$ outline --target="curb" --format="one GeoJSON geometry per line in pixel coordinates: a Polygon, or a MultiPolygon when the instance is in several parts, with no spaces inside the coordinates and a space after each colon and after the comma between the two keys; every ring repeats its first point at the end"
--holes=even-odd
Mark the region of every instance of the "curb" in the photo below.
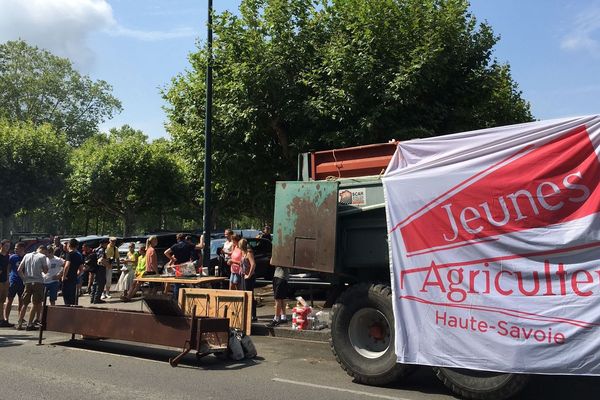
{"type": "Polygon", "coordinates": [[[293,330],[289,327],[280,327],[270,328],[265,326],[266,323],[253,323],[251,329],[251,335],[260,336],[266,336],[293,339],[308,340],[322,342],[328,342],[330,337],[330,329],[314,330],[293,330]]]}

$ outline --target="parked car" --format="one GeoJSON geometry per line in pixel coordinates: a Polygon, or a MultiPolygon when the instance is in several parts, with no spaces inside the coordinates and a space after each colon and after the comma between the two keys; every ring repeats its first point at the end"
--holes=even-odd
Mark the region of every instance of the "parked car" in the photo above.
{"type": "MultiPolygon", "coordinates": [[[[145,243],[148,237],[153,236],[157,236],[158,241],[155,250],[157,255],[159,272],[163,272],[162,271],[164,267],[169,261],[164,254],[164,252],[177,242],[176,237],[177,233],[166,233],[163,232],[159,233],[151,233],[147,235],[139,236],[138,238],[141,242],[145,243]]],[[[187,235],[192,236],[192,241],[195,245],[199,242],[200,236],[196,234],[187,233],[183,232],[187,235]]],[[[199,254],[196,254],[196,258],[199,258],[199,254]]],[[[127,250],[126,248],[125,253],[126,255],[127,250]]]]}
{"type": "Polygon", "coordinates": [[[25,252],[28,253],[36,251],[38,247],[42,245],[46,246],[52,244],[52,241],[48,238],[24,238],[18,241],[21,242],[25,243],[25,252]]]}
{"type": "MultiPolygon", "coordinates": [[[[79,243],[79,249],[80,251],[84,243],[88,245],[92,248],[96,248],[100,245],[100,241],[103,239],[107,239],[110,237],[106,235],[103,236],[95,235],[90,235],[86,236],[75,237],[76,240],[77,239],[79,243]]],[[[71,238],[64,238],[60,240],[63,245],[68,242],[71,238]]]]}
{"type": "Polygon", "coordinates": [[[211,239],[210,260],[210,264],[215,270],[215,275],[219,276],[218,267],[219,262],[218,259],[218,255],[223,246],[226,241],[226,239],[222,238],[218,238],[216,239],[211,239]]]}
{"type": "Polygon", "coordinates": [[[270,264],[272,252],[272,242],[266,239],[259,239],[254,237],[252,238],[247,238],[249,246],[253,249],[256,263],[256,270],[255,274],[258,279],[263,279],[272,280],[274,272],[274,268],[270,264]]]}
{"type": "Polygon", "coordinates": [[[13,252],[14,246],[17,242],[21,242],[25,243],[25,252],[27,253],[35,251],[41,245],[47,246],[47,245],[51,244],[50,235],[45,233],[21,232],[17,232],[10,235],[11,245],[11,250],[13,252]]]}
{"type": "Polygon", "coordinates": [[[129,247],[130,243],[134,243],[135,247],[135,251],[139,252],[140,247],[144,245],[145,245],[145,238],[139,237],[128,237],[118,248],[119,256],[120,260],[127,259],[127,254],[129,250],[129,247]]]}
{"type": "MultiPolygon", "coordinates": [[[[263,279],[272,280],[274,272],[274,268],[270,264],[272,245],[270,241],[265,239],[258,239],[254,237],[247,237],[249,246],[253,249],[256,263],[256,269],[255,274],[258,279],[263,279]]],[[[210,257],[211,266],[218,267],[218,254],[222,248],[226,240],[227,239],[213,239],[211,242],[211,259],[210,257]]]]}
{"type": "Polygon", "coordinates": [[[254,229],[233,229],[234,233],[239,235],[243,238],[249,239],[252,238],[256,238],[261,232],[261,231],[254,229]]]}

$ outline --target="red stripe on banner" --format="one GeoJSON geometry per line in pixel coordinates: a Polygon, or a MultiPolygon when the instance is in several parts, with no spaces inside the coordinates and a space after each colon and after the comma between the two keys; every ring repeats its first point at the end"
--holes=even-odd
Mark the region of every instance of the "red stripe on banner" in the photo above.
{"type": "MultiPolygon", "coordinates": [[[[565,253],[589,248],[600,247],[600,241],[587,244],[569,247],[567,248],[544,251],[509,255],[461,262],[440,264],[436,264],[437,269],[456,267],[467,266],[476,264],[480,264],[514,259],[521,258],[526,258],[565,253]]],[[[402,273],[407,274],[426,271],[430,269],[430,265],[426,267],[419,267],[403,270],[402,273]]]]}
{"type": "Polygon", "coordinates": [[[469,178],[461,182],[445,192],[422,207],[413,213],[403,220],[397,223],[394,227],[389,233],[393,232],[405,224],[414,217],[430,207],[430,206],[446,196],[452,192],[472,181],[476,178],[486,173],[487,172],[495,169],[503,164],[533,148],[533,145],[528,145],[514,154],[483,170],[469,178]]]}
{"type": "Polygon", "coordinates": [[[429,250],[413,253],[407,253],[406,257],[413,257],[419,255],[427,254],[435,252],[441,250],[446,250],[458,248],[468,246],[475,245],[488,242],[500,240],[497,238],[487,238],[479,241],[473,241],[455,245],[451,246],[446,246],[442,248],[431,249],[429,250]]]}
{"type": "Polygon", "coordinates": [[[483,239],[510,233],[555,225],[580,219],[600,211],[600,162],[585,126],[581,126],[552,141],[525,153],[523,148],[507,159],[478,173],[432,201],[415,213],[403,224],[395,225],[402,233],[402,239],[407,252],[412,253],[425,251],[442,252],[446,246],[465,243],[476,243],[483,239]]]}

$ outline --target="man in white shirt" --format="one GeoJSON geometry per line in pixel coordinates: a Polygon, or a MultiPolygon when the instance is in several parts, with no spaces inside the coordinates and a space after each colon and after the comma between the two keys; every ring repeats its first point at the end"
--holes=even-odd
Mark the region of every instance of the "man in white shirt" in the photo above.
{"type": "Polygon", "coordinates": [[[54,256],[54,247],[50,245],[47,248],[47,258],[48,272],[43,274],[44,284],[47,291],[50,302],[53,307],[56,303],[60,282],[59,282],[62,272],[64,264],[64,259],[54,256]]]}
{"type": "Polygon", "coordinates": [[[37,330],[39,328],[33,322],[36,315],[40,315],[44,294],[44,281],[43,274],[48,272],[48,266],[45,246],[39,246],[36,252],[30,253],[25,255],[18,269],[18,273],[25,284],[25,289],[23,297],[23,306],[20,311],[19,320],[16,329],[21,330],[27,308],[31,301],[33,304],[29,316],[29,321],[26,327],[27,331],[37,330]]]}

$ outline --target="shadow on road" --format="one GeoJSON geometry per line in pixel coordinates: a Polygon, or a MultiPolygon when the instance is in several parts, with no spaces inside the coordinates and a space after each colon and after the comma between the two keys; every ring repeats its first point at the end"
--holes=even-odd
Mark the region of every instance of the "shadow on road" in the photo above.
{"type": "Polygon", "coordinates": [[[514,398],[516,400],[528,400],[535,399],[556,400],[584,398],[597,398],[597,392],[600,385],[600,377],[586,376],[559,376],[535,375],[527,387],[519,395],[514,398]]]}
{"type": "Polygon", "coordinates": [[[0,348],[5,347],[10,347],[19,346],[24,344],[28,341],[36,341],[37,337],[32,336],[23,334],[24,335],[12,335],[5,337],[0,337],[0,348]]]}
{"type": "MultiPolygon", "coordinates": [[[[534,399],[559,400],[581,398],[597,398],[592,393],[596,393],[600,384],[600,377],[586,376],[565,376],[533,375],[531,380],[522,392],[513,398],[513,400],[530,400],[534,399]]],[[[418,368],[415,372],[403,380],[387,387],[433,395],[438,394],[450,394],[450,391],[436,378],[433,368],[423,366],[418,368]]]]}
{"type": "MultiPolygon", "coordinates": [[[[169,358],[173,358],[179,354],[179,350],[130,343],[118,341],[92,340],[72,340],[74,341],[55,342],[46,344],[51,345],[95,351],[112,354],[168,363],[169,358]]],[[[191,352],[180,361],[178,368],[188,368],[210,370],[240,370],[260,363],[263,359],[259,357],[247,360],[235,361],[211,355],[198,359],[196,357],[195,352],[191,352]]]]}
{"type": "Polygon", "coordinates": [[[438,380],[432,368],[417,366],[414,372],[404,379],[394,384],[386,387],[394,389],[401,389],[407,391],[412,391],[427,394],[448,394],[449,390],[438,380]]]}

